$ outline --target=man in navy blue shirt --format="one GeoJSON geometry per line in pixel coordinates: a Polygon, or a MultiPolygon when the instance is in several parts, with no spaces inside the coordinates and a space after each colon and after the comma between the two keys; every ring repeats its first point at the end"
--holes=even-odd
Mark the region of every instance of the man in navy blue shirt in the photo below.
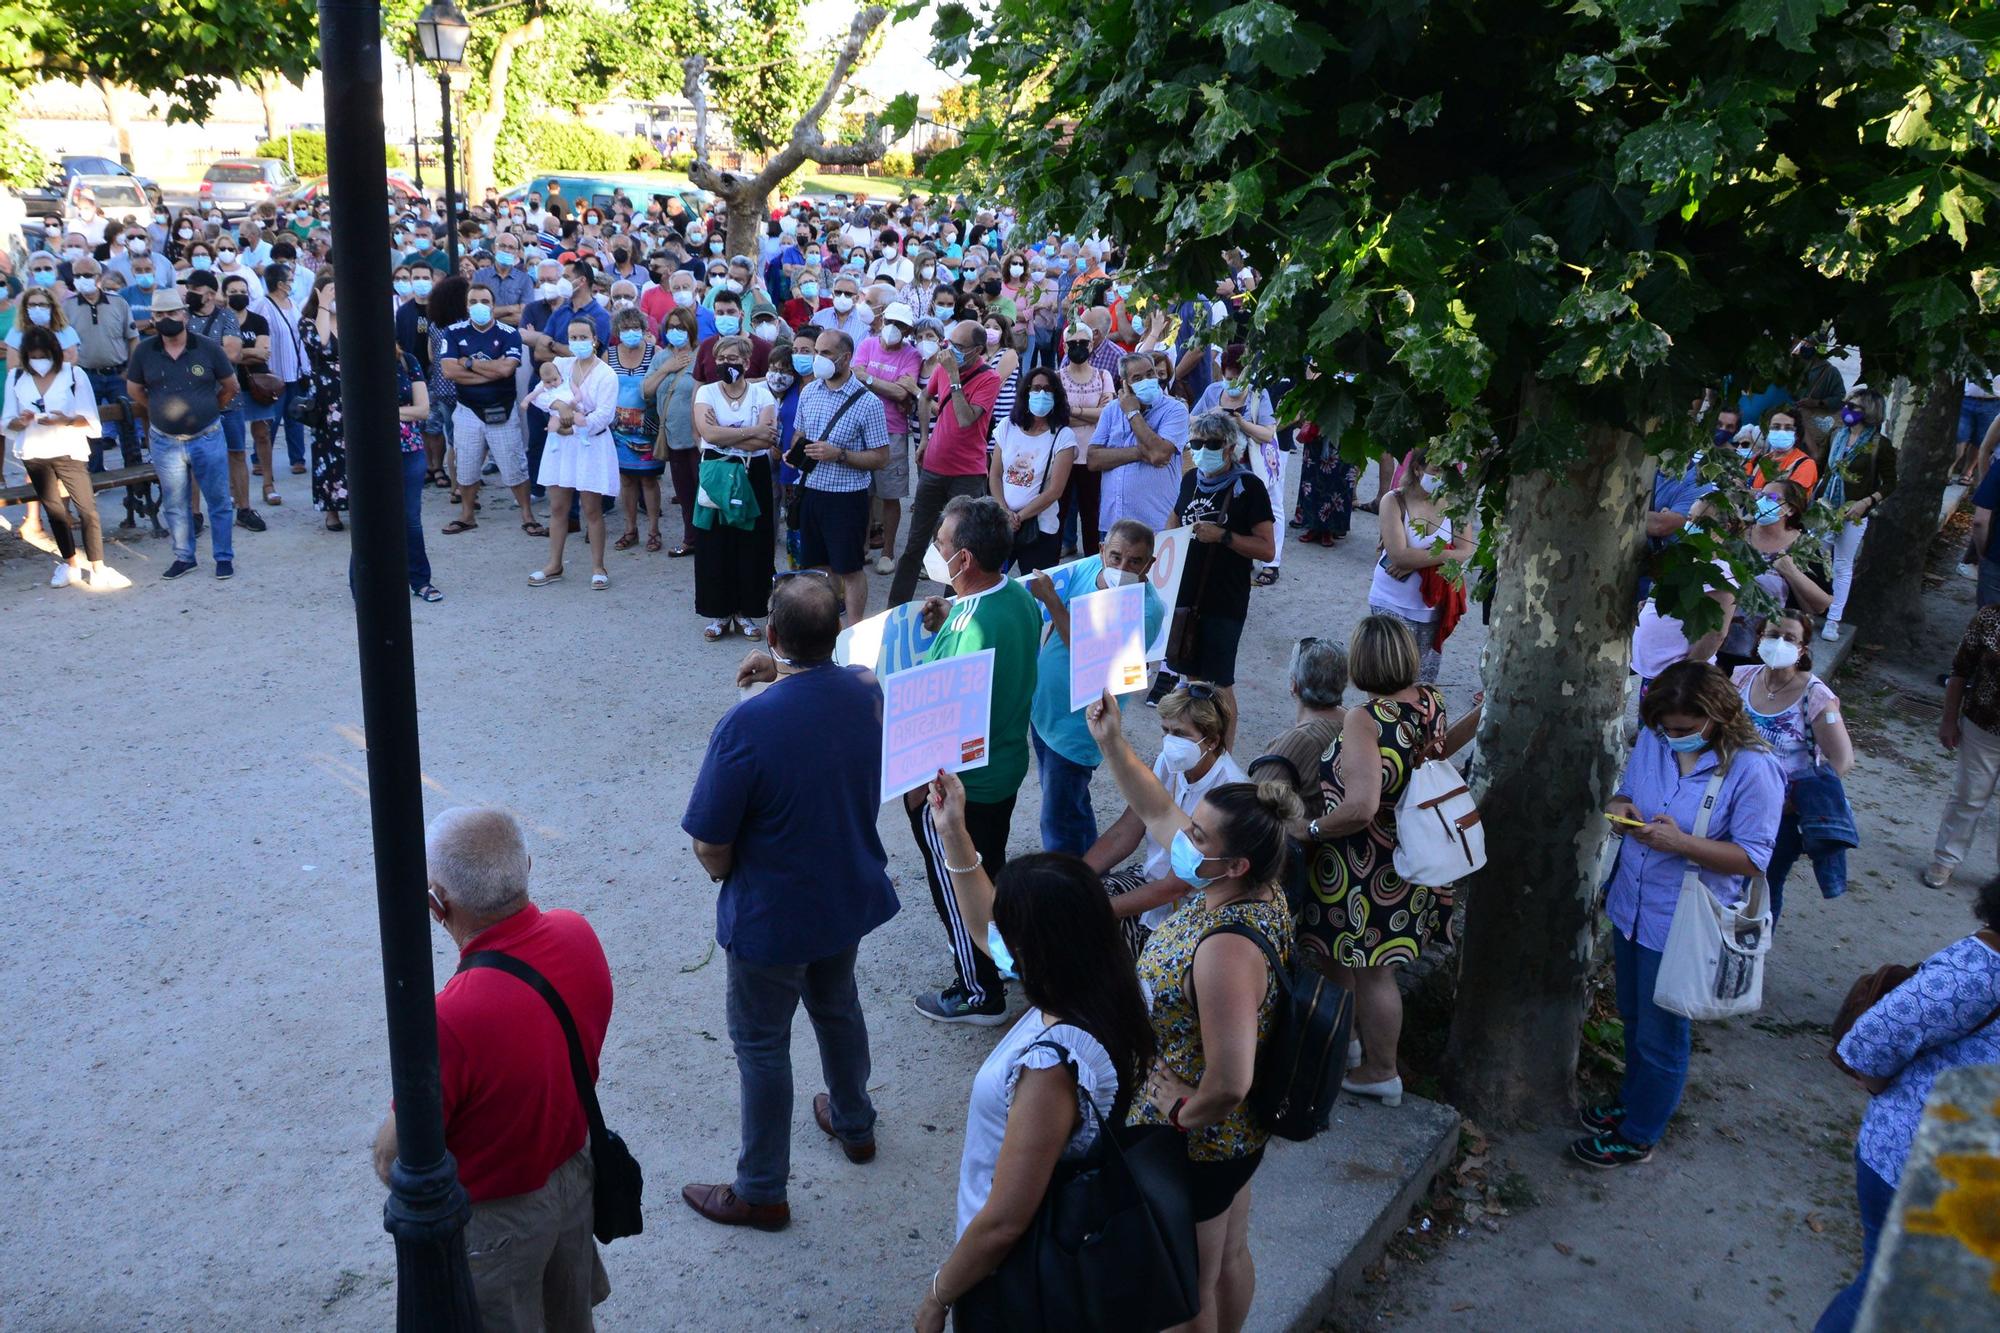
{"type": "Polygon", "coordinates": [[[589,318],[596,327],[599,347],[609,347],[611,340],[610,313],[596,299],[593,286],[596,270],[588,263],[580,260],[571,264],[564,279],[571,284],[567,299],[555,306],[541,331],[544,337],[536,356],[537,361],[551,360],[567,355],[568,328],[573,319],[589,318]]]}
{"type": "Polygon", "coordinates": [[[856,1164],[873,1159],[875,1112],[867,1092],[870,1058],[854,974],[859,941],[898,911],[879,834],[883,693],[870,672],[833,664],[841,611],[831,581],[814,573],[785,578],[771,597],[767,653],[753,653],[739,672],[739,684],[770,682],[768,690],[734,706],[716,725],[682,822],[703,867],[720,886],[716,936],[727,956],[727,1021],[739,1068],[741,1149],[734,1184],[688,1184],[682,1197],[695,1212],[720,1224],[779,1231],[791,1220],[786,1199],[793,1097],[789,1039],[793,1015],[802,1001],[815,1031],[828,1091],[814,1097],[814,1119],[856,1164]]]}
{"type": "Polygon", "coordinates": [[[490,450],[502,483],[510,488],[522,513],[522,529],[532,535],[548,535],[535,519],[531,503],[526,442],[516,400],[516,375],[524,355],[518,331],[495,318],[495,294],[486,282],[474,281],[468,289],[468,319],[451,325],[444,331],[443,376],[459,387],[452,420],[461,515],[442,529],[449,536],[477,527],[475,511],[483,464],[490,450]]]}

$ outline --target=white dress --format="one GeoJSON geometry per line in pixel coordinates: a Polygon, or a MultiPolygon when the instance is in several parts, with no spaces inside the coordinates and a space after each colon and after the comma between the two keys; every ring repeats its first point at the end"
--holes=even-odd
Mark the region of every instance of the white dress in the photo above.
{"type": "MultiPolygon", "coordinates": [[[[1076,438],[1070,428],[1064,427],[1032,436],[1009,420],[1003,420],[996,434],[995,447],[1001,456],[1003,491],[1007,508],[1017,513],[1041,495],[1056,455],[1066,451],[1074,454],[1077,448],[1076,438]]],[[[1038,532],[1054,535],[1059,529],[1059,504],[1050,504],[1037,515],[1038,532]]]]}
{"type": "Polygon", "coordinates": [[[613,497],[620,493],[616,449],[610,430],[618,402],[617,376],[603,360],[594,360],[589,372],[579,384],[575,375],[577,358],[563,357],[554,362],[565,386],[569,386],[578,410],[572,435],[559,434],[552,419],[536,480],[540,485],[580,490],[613,497]]]}

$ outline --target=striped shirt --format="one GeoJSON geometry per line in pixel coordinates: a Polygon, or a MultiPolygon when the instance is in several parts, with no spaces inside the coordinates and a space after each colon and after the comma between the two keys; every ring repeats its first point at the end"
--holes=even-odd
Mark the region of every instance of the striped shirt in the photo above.
{"type": "MultiPolygon", "coordinates": [[[[882,400],[851,376],[842,389],[831,389],[817,379],[804,387],[799,395],[795,424],[795,438],[832,444],[844,450],[864,450],[887,446],[889,435],[882,400]],[[849,399],[857,396],[861,399],[847,409],[828,434],[828,424],[849,399]]],[[[865,490],[871,484],[872,472],[830,460],[818,462],[806,480],[807,489],[825,492],[848,493],[865,490]]]]}

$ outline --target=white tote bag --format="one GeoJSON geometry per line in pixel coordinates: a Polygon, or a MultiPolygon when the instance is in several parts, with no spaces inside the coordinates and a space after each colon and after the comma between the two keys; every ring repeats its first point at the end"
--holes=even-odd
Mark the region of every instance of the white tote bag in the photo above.
{"type": "Polygon", "coordinates": [[[1393,854],[1394,869],[1407,883],[1441,888],[1457,882],[1485,865],[1486,853],[1479,811],[1463,778],[1449,762],[1439,756],[1422,761],[1408,781],[1397,805],[1396,845],[1393,854]]]}
{"type": "MultiPolygon", "coordinates": [[[[1761,1006],[1764,964],[1773,936],[1768,883],[1763,875],[1754,875],[1742,905],[1732,908],[1719,903],[1691,867],[1685,872],[1656,979],[1653,1003],[1694,1020],[1718,1019],[1756,1012],[1761,1006]]],[[[1704,838],[1725,775],[1719,769],[1708,785],[1692,833],[1704,838]]]]}

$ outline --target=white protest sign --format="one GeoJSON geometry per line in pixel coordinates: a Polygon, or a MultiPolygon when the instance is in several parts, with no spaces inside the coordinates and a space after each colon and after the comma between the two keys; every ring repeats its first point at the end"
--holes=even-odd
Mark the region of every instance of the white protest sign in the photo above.
{"type": "Polygon", "coordinates": [[[835,661],[841,665],[863,665],[886,677],[918,665],[937,635],[922,626],[920,601],[911,601],[870,617],[842,631],[836,640],[835,661]]]}
{"type": "Polygon", "coordinates": [[[1179,587],[1194,540],[1191,527],[1181,527],[1160,532],[1155,539],[1153,564],[1147,576],[1148,581],[1161,598],[1164,610],[1156,633],[1146,647],[1146,657],[1150,662],[1164,659],[1179,587]]]}
{"type": "Polygon", "coordinates": [[[990,758],[989,718],[996,651],[990,649],[920,665],[883,677],[884,711],[881,792],[885,802],[926,784],[941,769],[955,773],[984,766],[990,758]]]}
{"type": "Polygon", "coordinates": [[[1147,688],[1144,584],[1131,584],[1082,595],[1070,601],[1070,709],[1075,712],[1098,699],[1107,688],[1114,696],[1147,688]]]}

